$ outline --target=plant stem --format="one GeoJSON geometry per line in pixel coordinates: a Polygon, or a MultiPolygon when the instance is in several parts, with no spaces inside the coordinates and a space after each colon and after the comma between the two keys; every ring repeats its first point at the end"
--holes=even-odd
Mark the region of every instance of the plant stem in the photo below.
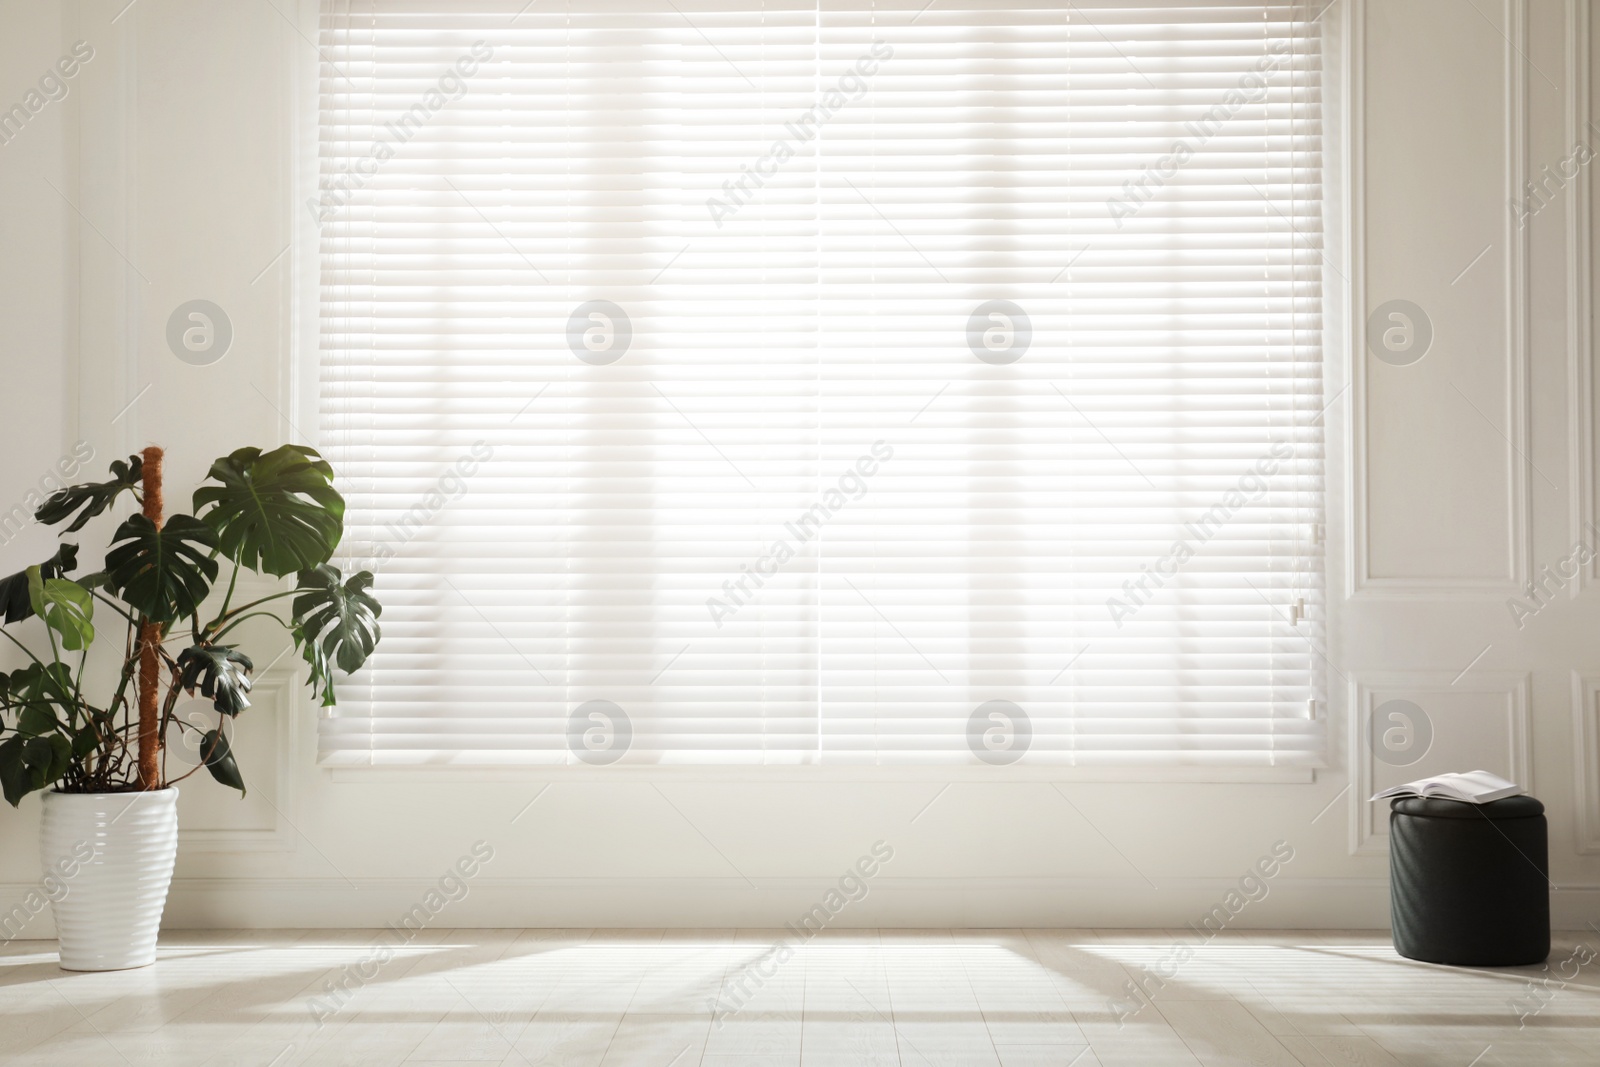
{"type": "Polygon", "coordinates": [[[40,621],[45,624],[45,631],[51,651],[52,659],[52,665],[59,663],[61,658],[59,649],[54,638],[54,631],[44,619],[42,615],[39,615],[40,621]]]}
{"type": "Polygon", "coordinates": [[[113,609],[120,615],[131,623],[136,622],[132,615],[125,611],[114,601],[97,592],[91,591],[91,595],[113,609]]]}
{"type": "Polygon", "coordinates": [[[220,631],[212,635],[210,639],[213,644],[217,642],[230,631],[251,617],[263,616],[271,618],[286,629],[292,629],[291,624],[285,621],[273,611],[260,611],[245,614],[234,619],[220,631]]]}
{"type": "MultiPolygon", "coordinates": [[[[295,589],[271,594],[241,605],[228,614],[221,615],[206,628],[209,633],[221,625],[232,620],[242,613],[252,608],[273,600],[295,595],[303,591],[299,589],[295,589]]],[[[213,633],[211,639],[216,639],[213,633]]]]}
{"type": "Polygon", "coordinates": [[[134,635],[137,625],[131,619],[125,638],[124,664],[117,689],[107,711],[108,715],[114,716],[117,710],[123,705],[127,686],[132,678],[137,660],[135,654],[134,635]]]}
{"type": "MultiPolygon", "coordinates": [[[[164,705],[161,712],[160,727],[160,734],[164,738],[173,718],[173,714],[176,703],[182,691],[179,684],[180,677],[175,664],[172,664],[172,675],[164,705]]],[[[165,748],[163,745],[162,756],[162,776],[165,780],[165,748]]]]}
{"type": "Polygon", "coordinates": [[[236,584],[240,569],[238,565],[234,563],[225,597],[217,618],[207,625],[208,630],[213,628],[227,616],[232,597],[235,591],[236,584]]]}
{"type": "MultiPolygon", "coordinates": [[[[77,672],[73,681],[74,712],[82,701],[82,680],[86,666],[88,651],[87,646],[81,654],[77,672]]],[[[68,721],[75,722],[75,717],[68,721]]]]}

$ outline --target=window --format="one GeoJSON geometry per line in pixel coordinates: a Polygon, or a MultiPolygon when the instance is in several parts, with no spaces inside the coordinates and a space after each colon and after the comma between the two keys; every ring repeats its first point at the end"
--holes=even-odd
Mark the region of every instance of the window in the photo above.
{"type": "Polygon", "coordinates": [[[455,763],[1317,765],[1322,602],[1322,243],[1320,6],[1273,3],[654,0],[590,3],[329,1],[322,10],[319,221],[321,238],[320,439],[350,502],[345,562],[378,572],[384,643],[322,724],[321,757],[331,764],[455,763]]]}

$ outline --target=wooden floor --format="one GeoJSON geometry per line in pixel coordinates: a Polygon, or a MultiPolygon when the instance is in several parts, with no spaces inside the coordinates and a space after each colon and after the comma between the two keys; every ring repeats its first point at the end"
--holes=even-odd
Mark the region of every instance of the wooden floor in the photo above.
{"type": "Polygon", "coordinates": [[[696,1065],[951,1064],[1157,1067],[1164,1065],[1430,1064],[1463,1067],[1600,1064],[1600,935],[1561,935],[1546,967],[1494,971],[1435,967],[1398,958],[1384,934],[1371,932],[1227,932],[1206,943],[1179,931],[826,931],[805,943],[776,948],[786,931],[561,931],[423,930],[407,942],[368,931],[181,932],[163,938],[160,962],[138,971],[78,975],[60,970],[50,941],[15,941],[0,947],[0,1063],[28,1065],[378,1065],[407,1063],[696,1065]],[[1128,989],[1142,980],[1150,996],[1136,999],[1128,989]]]}

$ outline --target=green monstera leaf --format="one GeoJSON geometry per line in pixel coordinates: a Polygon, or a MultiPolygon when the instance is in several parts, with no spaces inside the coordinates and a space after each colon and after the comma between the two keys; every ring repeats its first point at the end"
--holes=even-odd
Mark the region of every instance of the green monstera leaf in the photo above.
{"type": "Polygon", "coordinates": [[[222,484],[201,486],[192,497],[195,513],[216,531],[223,552],[239,565],[280,577],[326,563],[338,545],[343,533],[344,498],[332,487],[333,469],[314,450],[302,446],[286,445],[268,452],[245,447],[215,461],[208,477],[222,484]]]}
{"type": "Polygon", "coordinates": [[[74,703],[72,670],[65,664],[58,661],[46,665],[31,663],[14,671],[8,676],[0,675],[5,681],[0,695],[8,705],[16,707],[36,706],[51,703],[70,705],[74,703]]]}
{"type": "Polygon", "coordinates": [[[52,707],[47,704],[26,706],[19,715],[16,728],[17,732],[25,736],[46,736],[60,729],[60,723],[52,707]]]}
{"type": "Polygon", "coordinates": [[[208,553],[219,544],[213,528],[189,515],[172,515],[159,530],[143,515],[132,515],[118,528],[104,560],[110,585],[125,602],[152,621],[163,623],[193,614],[205,598],[218,573],[218,564],[208,553]]]}
{"type": "Polygon", "coordinates": [[[76,532],[92,519],[107,510],[122,492],[134,489],[142,480],[142,458],[138,455],[131,455],[127,462],[115,461],[109,466],[114,478],[105,482],[80,484],[66,487],[52,493],[35,512],[35,518],[42,523],[55,524],[78,512],[77,516],[64,532],[76,532]]]}
{"type": "Polygon", "coordinates": [[[226,715],[236,715],[250,705],[247,695],[253,684],[247,673],[254,669],[251,659],[231,646],[203,646],[195,645],[182,651],[176,660],[179,671],[179,685],[192,696],[197,686],[202,696],[212,699],[215,710],[226,715]]]}
{"type": "Polygon", "coordinates": [[[360,669],[382,637],[378,620],[382,607],[368,591],[374,579],[370,571],[361,571],[341,583],[340,570],[325,564],[299,572],[296,598],[292,602],[293,636],[310,668],[313,696],[321,689],[324,707],[336,703],[331,679],[333,666],[348,674],[360,669]]]}
{"type": "Polygon", "coordinates": [[[27,738],[15,735],[0,744],[0,786],[6,800],[15,807],[30,792],[45,788],[59,779],[67,772],[71,758],[71,741],[57,732],[48,736],[27,738]]]}
{"type": "Polygon", "coordinates": [[[62,648],[69,651],[84,651],[93,642],[95,634],[93,623],[93,597],[91,591],[78,583],[64,578],[43,578],[41,567],[35,566],[27,569],[30,600],[34,612],[44,619],[47,626],[61,636],[62,648]]]}
{"type": "MultiPolygon", "coordinates": [[[[29,568],[0,580],[0,609],[5,623],[13,623],[27,619],[35,614],[29,587],[29,568]]],[[[62,577],[65,572],[76,568],[77,545],[62,543],[50,560],[37,565],[41,578],[48,580],[62,577]]]]}
{"type": "Polygon", "coordinates": [[[199,754],[212,777],[221,784],[237,789],[244,795],[246,789],[226,734],[216,729],[205,732],[199,746],[199,754]]]}

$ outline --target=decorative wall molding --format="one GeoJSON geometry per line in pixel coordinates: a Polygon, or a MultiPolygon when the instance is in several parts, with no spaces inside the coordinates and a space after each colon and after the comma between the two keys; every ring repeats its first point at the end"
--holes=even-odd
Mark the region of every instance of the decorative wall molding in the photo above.
{"type": "MultiPolygon", "coordinates": [[[[286,305],[282,384],[285,391],[283,411],[292,414],[299,442],[320,447],[320,335],[319,306],[321,259],[319,224],[310,212],[300,207],[318,196],[319,167],[320,54],[303,48],[298,38],[287,38],[283,49],[290,60],[282,67],[284,139],[287,156],[284,187],[288,192],[284,227],[285,239],[291,246],[282,275],[281,298],[286,305]]],[[[314,35],[320,23],[320,0],[297,0],[300,25],[311,27],[314,35]]]]}
{"type": "MultiPolygon", "coordinates": [[[[1346,495],[1343,504],[1343,582],[1346,599],[1357,594],[1366,571],[1367,538],[1356,538],[1358,524],[1365,531],[1368,511],[1368,485],[1365,475],[1367,454],[1365,405],[1356,398],[1365,396],[1365,330],[1361,318],[1365,312],[1365,51],[1365,0],[1344,0],[1342,32],[1346,74],[1341,89],[1345,173],[1340,176],[1342,195],[1342,236],[1346,257],[1343,296],[1344,327],[1342,331],[1347,362],[1344,392],[1348,392],[1347,418],[1340,421],[1344,432],[1343,457],[1346,495]]],[[[1330,580],[1329,594],[1332,599],[1335,591],[1330,580]]]]}
{"type": "Polygon", "coordinates": [[[1530,791],[1534,790],[1530,714],[1531,674],[1515,672],[1472,672],[1464,676],[1447,672],[1399,671],[1350,676],[1350,761],[1353,782],[1348,803],[1349,825],[1349,850],[1352,855],[1386,853],[1387,833],[1376,829],[1375,805],[1367,799],[1375,792],[1373,722],[1377,692],[1423,698],[1430,694],[1457,696],[1464,693],[1501,694],[1505,701],[1505,756],[1514,780],[1530,791]]]}
{"type": "Polygon", "coordinates": [[[1572,730],[1574,766],[1575,846],[1579,853],[1590,854],[1600,853],[1600,698],[1600,672],[1583,672],[1574,670],[1572,674],[1572,730]]]}
{"type": "MultiPolygon", "coordinates": [[[[1506,304],[1508,369],[1507,404],[1509,435],[1507,459],[1511,491],[1511,593],[1520,593],[1533,577],[1532,417],[1531,412],[1531,320],[1529,277],[1530,235],[1527,226],[1519,226],[1509,209],[1502,214],[1510,256],[1507,269],[1506,304]]],[[[1527,0],[1504,0],[1504,9],[1509,31],[1504,52],[1506,137],[1506,205],[1512,203],[1526,185],[1529,155],[1528,38],[1527,0]]]]}
{"type": "MultiPolygon", "coordinates": [[[[241,714],[255,718],[271,716],[274,723],[274,747],[271,753],[252,751],[250,756],[252,776],[245,779],[251,796],[264,799],[273,811],[271,828],[185,829],[180,818],[179,841],[181,855],[200,852],[290,852],[296,849],[298,832],[294,825],[296,767],[300,752],[296,707],[300,692],[295,671],[278,669],[257,678],[251,692],[251,707],[241,714]],[[264,773],[267,755],[272,759],[270,773],[264,773]]],[[[195,788],[231,792],[202,774],[195,775],[195,788]]]]}
{"type": "MultiPolygon", "coordinates": [[[[1348,511],[1348,594],[1349,598],[1415,600],[1497,599],[1520,594],[1533,575],[1531,455],[1528,233],[1505,211],[1503,237],[1508,250],[1503,295],[1506,318],[1506,401],[1508,497],[1506,501],[1510,538],[1506,577],[1375,577],[1370,570],[1370,504],[1368,478],[1368,354],[1365,341],[1368,304],[1366,289],[1365,4],[1351,0],[1350,221],[1351,281],[1349,333],[1352,395],[1350,444],[1351,506],[1348,511]]],[[[1508,205],[1525,185],[1528,159],[1527,0],[1502,0],[1507,30],[1501,55],[1504,83],[1504,192],[1508,205]]]]}
{"type": "Polygon", "coordinates": [[[72,303],[76,316],[76,345],[70,377],[78,389],[67,421],[71,433],[94,446],[98,457],[115,458],[136,450],[143,441],[138,428],[138,400],[143,385],[139,357],[140,310],[149,284],[137,267],[137,183],[138,19],[123,19],[108,27],[75,27],[96,49],[96,62],[83,68],[81,87],[73,96],[78,125],[75,164],[62,195],[72,202],[68,233],[75,244],[72,303]]]}
{"type": "Polygon", "coordinates": [[[1349,171],[1347,177],[1346,246],[1349,251],[1347,300],[1350,392],[1347,469],[1349,476],[1349,500],[1345,515],[1347,597],[1358,595],[1368,584],[1368,543],[1369,486],[1367,476],[1367,357],[1364,319],[1366,315],[1366,165],[1365,160],[1366,12],[1364,0],[1347,0],[1346,10],[1349,75],[1346,86],[1349,171]]]}
{"type": "MultiPolygon", "coordinates": [[[[1592,349],[1593,281],[1592,184],[1589,166],[1581,166],[1567,186],[1566,251],[1568,379],[1569,511],[1569,545],[1587,539],[1595,521],[1595,453],[1593,353],[1592,349]]],[[[1591,124],[1591,24],[1589,0],[1567,0],[1565,7],[1566,56],[1565,99],[1565,147],[1592,143],[1595,139],[1591,124]]],[[[1600,573],[1600,556],[1568,587],[1574,598],[1600,573]]]]}

